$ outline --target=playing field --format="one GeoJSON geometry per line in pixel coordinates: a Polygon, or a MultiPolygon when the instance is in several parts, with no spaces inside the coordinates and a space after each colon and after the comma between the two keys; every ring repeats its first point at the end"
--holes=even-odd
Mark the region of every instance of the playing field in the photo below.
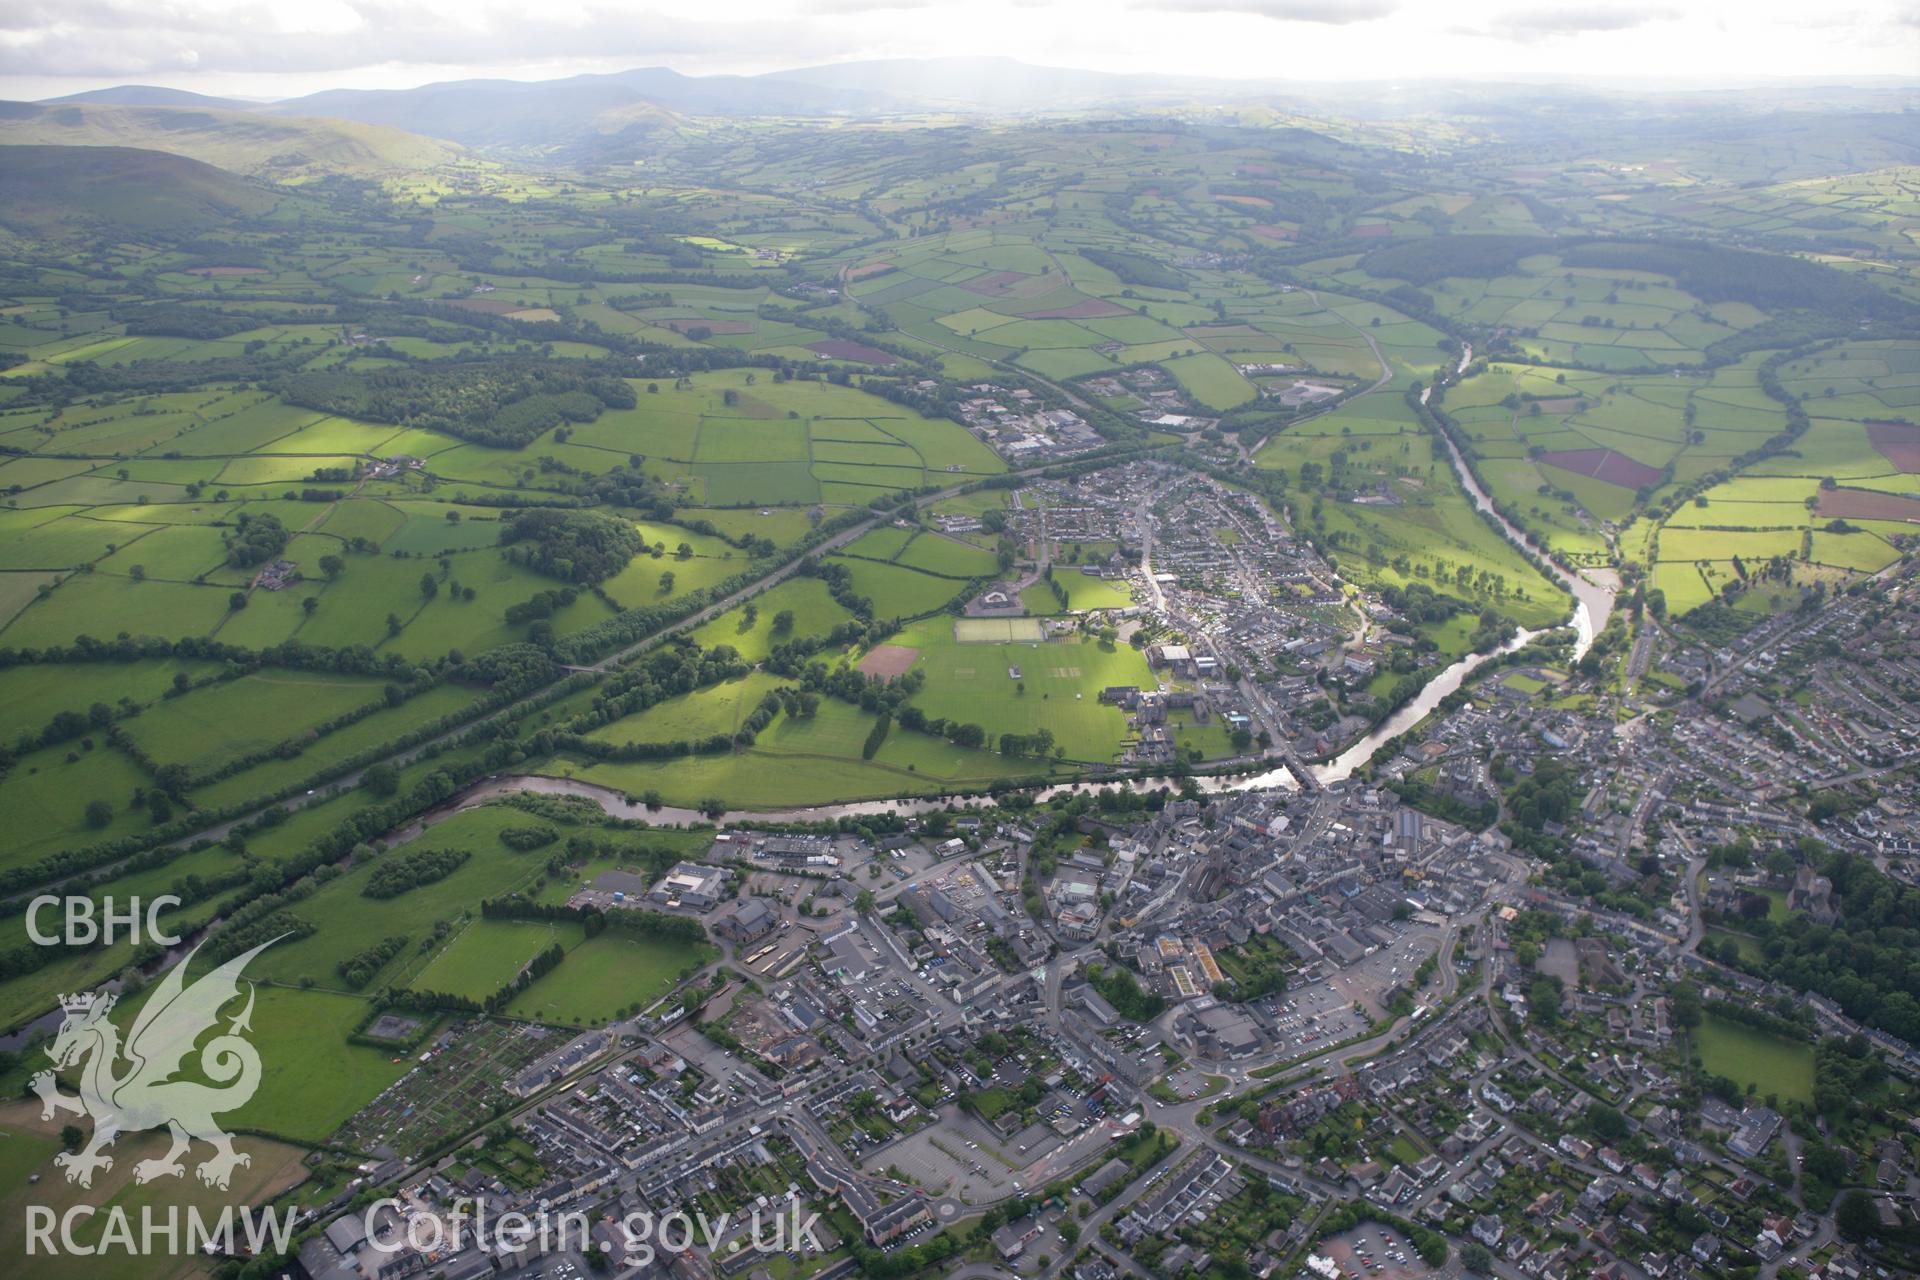
{"type": "Polygon", "coordinates": [[[1044,632],[1041,622],[1031,618],[964,618],[955,620],[952,628],[954,641],[963,644],[1001,644],[1011,642],[1038,642],[1044,640],[1044,632]]]}
{"type": "Polygon", "coordinates": [[[1763,1098],[1771,1094],[1781,1101],[1811,1102],[1814,1077],[1814,1049],[1810,1044],[1788,1040],[1749,1026],[1708,1014],[1694,1034],[1705,1070],[1729,1078],[1743,1086],[1751,1084],[1763,1098]]]}
{"type": "Polygon", "coordinates": [[[926,684],[912,702],[929,716],[981,725],[992,738],[1007,733],[1026,735],[1046,727],[1070,760],[1108,762],[1119,753],[1129,732],[1121,709],[1099,702],[1099,691],[1113,685],[1158,686],[1141,652],[1127,645],[1109,645],[1079,637],[1042,641],[1039,623],[1033,620],[963,619],[951,625],[936,619],[907,628],[892,641],[920,649],[913,668],[925,674],[926,684]],[[1005,639],[1016,626],[1024,639],[1005,639]],[[974,638],[960,638],[963,628],[974,638]]]}
{"type": "Polygon", "coordinates": [[[611,929],[572,948],[559,966],[532,984],[506,1007],[510,1016],[577,1026],[597,1025],[618,1016],[623,1009],[647,1005],[716,954],[713,948],[635,938],[611,929]]]}
{"type": "Polygon", "coordinates": [[[858,669],[864,674],[885,679],[901,675],[910,669],[919,651],[910,647],[895,645],[881,645],[872,649],[859,663],[858,669]]]}
{"type": "Polygon", "coordinates": [[[1068,609],[1075,611],[1124,608],[1133,603],[1127,584],[1122,580],[1092,577],[1079,570],[1068,568],[1055,568],[1054,579],[1068,594],[1068,609]]]}

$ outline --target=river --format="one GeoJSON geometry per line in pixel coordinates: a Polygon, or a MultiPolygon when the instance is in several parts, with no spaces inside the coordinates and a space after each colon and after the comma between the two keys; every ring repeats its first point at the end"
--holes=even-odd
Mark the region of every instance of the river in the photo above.
{"type": "MultiPolygon", "coordinates": [[[[621,790],[579,780],[543,775],[510,775],[482,781],[395,833],[395,840],[409,839],[451,815],[501,795],[519,792],[578,797],[593,801],[610,816],[665,825],[685,825],[716,821],[694,809],[666,805],[653,809],[629,801],[621,790]]],[[[727,811],[715,825],[831,822],[840,818],[896,814],[905,816],[936,811],[957,803],[992,803],[989,796],[936,794],[918,797],[851,801],[815,806],[753,811],[727,811]]],[[[1029,793],[1038,801],[1115,787],[1141,792],[1171,785],[1167,780],[1130,778],[1105,781],[1088,780],[1052,785],[1029,793]]],[[[1277,786],[1292,787],[1299,785],[1284,767],[1271,773],[1241,778],[1199,777],[1194,780],[1204,792],[1219,793],[1277,786]],[[1283,781],[1259,781],[1278,775],[1283,781]]]]}
{"type": "MultiPolygon", "coordinates": [[[[1611,568],[1573,573],[1542,557],[1548,572],[1570,592],[1575,602],[1572,622],[1577,634],[1571,660],[1577,662],[1590,650],[1595,639],[1605,627],[1613,609],[1618,583],[1617,573],[1611,568]]],[[[1498,511],[1452,439],[1444,430],[1440,434],[1456,474],[1477,508],[1491,518],[1509,539],[1520,546],[1526,544],[1518,529],[1498,511]]],[[[1473,355],[1469,344],[1463,350],[1455,375],[1464,371],[1473,355]]],[[[1429,389],[1423,389],[1421,400],[1425,404],[1429,389]]]]}
{"type": "MultiPolygon", "coordinates": [[[[447,818],[503,794],[522,792],[580,797],[592,801],[611,816],[663,825],[687,825],[711,821],[698,810],[667,805],[654,809],[628,801],[623,791],[573,779],[536,775],[513,775],[485,779],[394,832],[392,841],[410,840],[447,818]]],[[[1383,746],[1424,719],[1478,667],[1499,654],[1515,651],[1540,633],[1522,629],[1496,652],[1468,654],[1439,673],[1415,697],[1330,762],[1309,766],[1315,781],[1323,785],[1345,781],[1372,759],[1383,746]]],[[[934,795],[912,798],[853,801],[816,806],[726,813],[716,824],[829,822],[844,817],[920,814],[986,797],[954,795],[934,795]]],[[[1597,582],[1548,562],[1548,569],[1574,596],[1575,661],[1586,653],[1611,614],[1617,582],[1597,582]]],[[[1251,775],[1197,777],[1194,782],[1206,794],[1226,794],[1265,789],[1292,789],[1300,785],[1290,769],[1284,766],[1251,775]]],[[[1442,432],[1455,472],[1478,508],[1487,514],[1515,541],[1519,532],[1494,507],[1453,442],[1442,432]]],[[[1140,792],[1170,785],[1164,778],[1060,783],[1031,793],[1040,801],[1117,786],[1140,792]]],[[[23,1046],[29,1034],[58,1024],[59,1009],[1,1039],[0,1048],[23,1046]]],[[[1470,346],[1463,352],[1456,374],[1472,359],[1470,346]]],[[[1611,570],[1590,571],[1613,578],[1611,570]]]]}
{"type": "MultiPolygon", "coordinates": [[[[1589,571],[1593,577],[1585,573],[1572,573],[1543,557],[1541,561],[1554,579],[1572,594],[1575,604],[1572,622],[1577,634],[1571,660],[1576,662],[1590,650],[1595,639],[1607,623],[1614,605],[1617,576],[1612,569],[1589,571]]],[[[1460,480],[1477,508],[1488,515],[1508,537],[1518,543],[1522,541],[1519,530],[1496,509],[1452,440],[1443,433],[1442,437],[1460,480]]]]}
{"type": "MultiPolygon", "coordinates": [[[[593,801],[610,816],[665,825],[685,825],[713,821],[697,810],[673,806],[653,808],[630,802],[621,790],[575,779],[540,775],[512,775],[483,780],[396,833],[395,839],[409,839],[446,818],[495,797],[516,792],[578,797],[593,801]]],[[[1386,744],[1423,720],[1479,666],[1499,655],[1518,650],[1540,633],[1522,629],[1497,651],[1468,654],[1431,679],[1416,696],[1330,762],[1309,766],[1314,779],[1322,785],[1346,781],[1386,744]]],[[[870,800],[756,811],[728,811],[716,825],[826,822],[845,817],[922,814],[969,801],[990,802],[987,797],[939,794],[920,797],[870,800]]],[[[1227,794],[1266,789],[1295,789],[1299,785],[1290,768],[1284,766],[1254,774],[1195,777],[1195,785],[1205,794],[1227,794]]],[[[1132,778],[1108,781],[1090,780],[1052,785],[1030,793],[1038,802],[1117,786],[1140,793],[1172,784],[1164,778],[1132,778]]]]}
{"type": "MultiPolygon", "coordinates": [[[[510,775],[483,780],[392,833],[392,842],[412,839],[449,817],[501,795],[518,792],[580,797],[595,802],[607,815],[662,825],[685,825],[713,821],[697,810],[672,806],[653,809],[629,802],[620,790],[572,779],[537,775],[510,775]]],[[[1314,779],[1322,785],[1343,782],[1372,760],[1382,747],[1423,720],[1478,667],[1498,655],[1517,650],[1540,633],[1522,629],[1496,652],[1468,654],[1439,673],[1415,697],[1330,762],[1309,766],[1314,779]]],[[[847,817],[920,814],[971,801],[988,802],[984,796],[932,795],[912,798],[853,801],[816,806],[723,814],[716,825],[828,822],[847,817]]],[[[1576,598],[1574,661],[1585,654],[1612,612],[1614,588],[1569,573],[1548,562],[1550,571],[1576,598]]],[[[1196,777],[1195,784],[1205,794],[1230,794],[1254,790],[1298,788],[1299,783],[1287,766],[1250,775],[1196,777]]],[[[1039,801],[1116,786],[1139,792],[1170,785],[1164,778],[1060,783],[1031,793],[1039,801]]],[[[1477,506],[1517,540],[1517,530],[1495,509],[1450,438],[1442,433],[1458,476],[1477,506]]],[[[23,1049],[34,1035],[57,1028],[64,1014],[57,1008],[0,1039],[0,1049],[23,1049]]],[[[1472,353],[1469,347],[1459,363],[1463,371],[1472,353]]],[[[180,958],[178,947],[167,963],[180,958]]]]}
{"type": "MultiPolygon", "coordinates": [[[[678,826],[710,820],[697,810],[670,806],[653,809],[629,802],[622,791],[572,779],[535,775],[517,775],[483,781],[398,833],[406,839],[445,817],[498,795],[519,791],[576,796],[594,801],[610,816],[678,826]]],[[[1314,779],[1322,785],[1344,781],[1372,760],[1382,746],[1422,721],[1477,668],[1497,655],[1518,650],[1540,633],[1522,629],[1496,652],[1468,654],[1439,673],[1414,698],[1331,761],[1309,767],[1314,779]]],[[[925,813],[979,797],[934,795],[914,798],[854,801],[816,806],[726,813],[719,824],[824,822],[846,817],[925,813]]],[[[1548,571],[1574,596],[1575,661],[1587,652],[1610,615],[1615,597],[1611,586],[1566,571],[1548,561],[1548,571]]],[[[1299,786],[1290,768],[1283,766],[1251,775],[1202,777],[1194,780],[1203,792],[1214,794],[1299,786]]],[[[1451,439],[1441,432],[1457,475],[1477,507],[1491,517],[1510,539],[1520,541],[1518,530],[1497,511],[1451,439]]],[[[1033,794],[1040,800],[1117,785],[1140,791],[1169,784],[1159,778],[1109,782],[1091,781],[1050,786],[1033,794]]],[[[1465,371],[1472,358],[1472,347],[1466,346],[1454,374],[1465,371]]]]}
{"type": "MultiPolygon", "coordinates": [[[[696,809],[672,806],[650,807],[630,802],[623,791],[574,779],[535,774],[498,776],[480,781],[393,832],[388,838],[390,844],[414,839],[444,820],[503,795],[519,792],[578,797],[591,801],[612,817],[678,826],[714,821],[696,809]]],[[[1330,762],[1309,767],[1314,779],[1323,785],[1342,782],[1367,763],[1387,743],[1420,722],[1475,669],[1499,654],[1515,651],[1539,633],[1521,630],[1495,653],[1471,653],[1443,670],[1414,698],[1330,762]]],[[[923,814],[957,803],[991,803],[986,796],[932,795],[920,797],[858,801],[761,811],[727,812],[715,825],[829,822],[844,817],[923,814]]],[[[1249,775],[1195,777],[1195,785],[1205,794],[1231,794],[1254,790],[1298,788],[1299,784],[1288,766],[1249,775]]],[[[1092,780],[1052,785],[1031,793],[1037,802],[1119,786],[1139,793],[1171,785],[1167,779],[1132,778],[1105,782],[1092,780]]],[[[57,1008],[0,1038],[0,1049],[20,1050],[35,1036],[56,1029],[65,1015],[57,1008]]],[[[186,949],[174,948],[162,968],[177,962],[186,949]]]]}

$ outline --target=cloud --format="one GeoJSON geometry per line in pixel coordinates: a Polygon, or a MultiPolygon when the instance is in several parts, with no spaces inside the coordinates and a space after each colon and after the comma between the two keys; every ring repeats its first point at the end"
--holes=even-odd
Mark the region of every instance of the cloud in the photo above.
{"type": "Polygon", "coordinates": [[[1341,25],[1372,21],[1384,17],[1400,8],[1399,0],[1138,0],[1137,8],[1186,13],[1244,14],[1267,18],[1275,21],[1341,25]]]}
{"type": "Polygon", "coordinates": [[[672,58],[727,56],[749,45],[778,48],[795,57],[829,57],[838,46],[826,29],[784,15],[748,23],[675,20],[606,0],[525,13],[481,5],[448,9],[401,0],[337,0],[316,4],[259,0],[237,4],[189,0],[162,9],[134,0],[24,0],[0,12],[0,74],[122,77],[153,76],[176,72],[329,73],[386,65],[507,69],[550,62],[623,61],[639,66],[672,58]]]}
{"type": "Polygon", "coordinates": [[[1525,41],[1556,36],[1617,32],[1678,19],[1684,15],[1678,7],[1665,4],[1608,3],[1604,0],[1504,11],[1491,16],[1485,27],[1474,29],[1474,34],[1525,41]]]}
{"type": "Polygon", "coordinates": [[[1634,65],[1687,79],[1710,67],[1764,74],[1909,74],[1920,29],[1920,0],[1843,0],[1836,10],[1811,10],[1797,0],[1742,0],[1738,5],[1681,0],[1537,0],[1494,0],[1492,13],[1457,0],[749,0],[677,12],[666,0],[564,0],[531,6],[496,0],[0,0],[0,97],[23,95],[29,82],[46,94],[129,80],[178,82],[205,90],[271,98],[342,83],[388,87],[439,79],[503,75],[531,79],[668,63],[689,74],[764,71],[852,59],[1006,54],[1003,18],[1016,8],[1024,55],[1033,61],[1121,72],[1161,71],[1249,78],[1287,73],[1329,78],[1596,72],[1581,40],[1644,41],[1634,65]],[[1287,35],[1285,52],[1260,39],[1231,38],[1247,17],[1265,19],[1287,35]],[[1699,41],[1662,41],[1675,17],[1704,29],[1699,41]],[[1857,15],[1852,29],[1828,15],[1857,15]]]}
{"type": "Polygon", "coordinates": [[[796,8],[806,13],[824,15],[852,15],[873,12],[932,8],[935,0],[803,0],[796,8]]]}

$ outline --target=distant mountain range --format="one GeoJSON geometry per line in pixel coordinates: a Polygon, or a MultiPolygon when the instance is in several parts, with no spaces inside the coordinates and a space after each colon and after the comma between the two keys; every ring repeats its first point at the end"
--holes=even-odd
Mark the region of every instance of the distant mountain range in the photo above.
{"type": "Polygon", "coordinates": [[[118,86],[37,104],[8,104],[0,109],[0,141],[107,143],[154,146],[227,165],[218,155],[238,155],[242,172],[267,172],[301,163],[361,170],[434,164],[427,139],[565,163],[630,158],[685,128],[686,118],[867,117],[926,112],[989,114],[1135,110],[1176,103],[1241,107],[1295,115],[1333,114],[1358,122],[1430,114],[1485,120],[1510,142],[1573,135],[1650,114],[1760,117],[1781,110],[1898,112],[1920,108],[1920,92],[1912,80],[1835,87],[1795,82],[1760,92],[1732,88],[1670,95],[1577,83],[1424,81],[1399,84],[1317,84],[1121,74],[1030,65],[1010,58],[935,58],[856,61],[752,75],[690,76],[662,66],[541,81],[490,79],[441,82],[403,90],[331,90],[277,102],[251,103],[150,86],[118,86]],[[209,129],[245,138],[232,144],[208,138],[195,149],[170,116],[197,112],[209,129]],[[274,135],[268,120],[284,121],[296,134],[274,135]],[[23,113],[86,112],[79,117],[23,113]],[[250,135],[239,122],[260,122],[250,135]]]}
{"type": "Polygon", "coordinates": [[[922,111],[1027,112],[1136,104],[1148,97],[1220,95],[1229,82],[1127,76],[1031,66],[1004,57],[853,62],[748,76],[689,76],[663,66],[545,81],[475,80],[438,83],[407,90],[332,90],[261,107],[266,113],[332,117],[387,125],[476,147],[567,150],[586,141],[603,148],[610,138],[673,126],[673,116],[736,117],[870,116],[922,111]]]}
{"type": "Polygon", "coordinates": [[[247,110],[259,104],[233,99],[221,98],[165,87],[137,85],[124,85],[78,93],[47,100],[48,104],[81,104],[126,107],[193,107],[224,110],[247,110]]]}
{"type": "Polygon", "coordinates": [[[690,76],[662,66],[544,81],[478,80],[447,82],[394,91],[334,90],[274,104],[265,110],[307,115],[332,115],[422,129],[430,122],[456,141],[472,141],[448,131],[491,129],[495,115],[514,110],[590,112],[642,100],[681,114],[730,117],[765,115],[864,115],[940,109],[1019,112],[1122,104],[1155,95],[1209,96],[1246,91],[1253,86],[1228,81],[1131,76],[1028,65],[1009,58],[940,58],[858,61],[744,76],[734,75],[690,76]],[[478,108],[484,119],[477,125],[450,113],[461,108],[478,108]]]}
{"type": "MultiPolygon", "coordinates": [[[[1010,114],[1138,105],[1144,101],[1246,95],[1266,86],[1155,76],[1146,77],[1033,66],[1006,57],[852,62],[754,75],[689,76],[664,66],[532,82],[496,79],[441,82],[403,90],[332,90],[270,103],[251,103],[152,86],[128,85],[79,93],[33,105],[44,114],[26,117],[23,104],[10,105],[0,141],[85,143],[84,138],[50,136],[59,129],[104,134],[97,141],[145,145],[142,132],[164,121],[104,112],[198,111],[223,128],[237,128],[233,115],[301,120],[304,130],[323,120],[378,126],[470,147],[577,160],[630,151],[661,131],[676,130],[682,117],[856,117],[931,111],[1010,114]],[[54,115],[56,111],[84,111],[85,117],[54,115]],[[22,119],[35,125],[24,137],[22,119]]],[[[361,138],[372,159],[395,144],[361,138]]],[[[165,149],[212,158],[170,143],[165,149]]],[[[267,141],[265,160],[278,153],[267,141]]],[[[248,145],[260,151],[262,136],[248,145]]],[[[338,152],[338,142],[320,149],[338,152]]]]}

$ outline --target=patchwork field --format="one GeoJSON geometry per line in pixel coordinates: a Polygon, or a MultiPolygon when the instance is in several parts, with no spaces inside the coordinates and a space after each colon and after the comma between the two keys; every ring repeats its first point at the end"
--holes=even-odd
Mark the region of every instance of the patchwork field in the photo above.
{"type": "Polygon", "coordinates": [[[1318,536],[1343,571],[1383,585],[1450,584],[1467,599],[1534,627],[1564,617],[1567,596],[1528,562],[1478,514],[1446,459],[1436,454],[1430,434],[1404,399],[1381,392],[1345,402],[1330,412],[1273,435],[1254,457],[1260,470],[1286,475],[1289,486],[1315,485],[1313,498],[1292,503],[1293,518],[1318,536]]]}
{"type": "Polygon", "coordinates": [[[810,719],[778,715],[750,748],[725,754],[689,757],[668,762],[577,763],[562,757],[553,770],[635,794],[656,789],[668,803],[693,807],[715,798],[731,809],[755,811],[965,789],[982,789],[999,777],[1030,777],[1049,771],[1041,762],[1004,758],[986,751],[963,748],[939,738],[894,727],[871,759],[863,751],[877,717],[844,703],[826,701],[810,719]]]}
{"type": "MultiPolygon", "coordinates": [[[[1679,649],[1722,647],[1710,621],[1786,612],[1886,573],[1920,543],[1920,355],[1912,341],[1916,193],[1884,85],[1870,119],[1805,86],[1764,130],[1703,98],[1715,135],[1556,115],[1550,156],[1498,112],[1299,113],[1268,102],[1194,113],[911,114],[601,113],[563,146],[452,147],[355,127],[356,147],[420,146],[392,168],[332,151],[262,157],[231,137],[170,182],[171,152],[212,125],[139,139],[138,169],[49,210],[23,198],[115,162],[97,145],[0,192],[8,263],[0,287],[0,880],[15,901],[57,886],[95,899],[178,892],[167,922],[200,939],[284,933],[250,971],[266,1079],[236,1120],[259,1156],[244,1190],[265,1196],[302,1173],[301,1147],[371,1150],[385,1121],[340,1127],[431,1048],[351,1042],[389,992],[446,1026],[485,1004],[542,1044],[666,997],[718,952],[559,921],[482,918],[481,904],[521,892],[550,907],[610,867],[649,877],[710,847],[710,830],[605,821],[592,801],[491,793],[516,774],[577,778],[705,814],[815,810],[838,801],[983,792],[996,781],[1081,778],[1126,759],[1133,731],[1102,689],[1162,686],[1142,649],[1233,618],[1253,593],[1305,604],[1277,625],[1332,644],[1302,717],[1370,716],[1505,620],[1546,628],[1569,604],[1532,552],[1650,586],[1675,701],[1679,649]],[[1140,560],[1134,515],[1081,500],[1116,475],[1155,513],[1215,483],[1224,497],[1153,553],[1200,608],[1169,619],[1092,567],[1140,560]],[[1365,684],[1333,678],[1359,615],[1414,641],[1365,684]],[[1443,427],[1531,550],[1524,555],[1479,515],[1450,463],[1443,427]],[[1127,608],[1134,647],[1079,614],[1127,608]],[[518,991],[528,963],[557,945],[565,958],[518,991]],[[989,583],[1018,597],[978,618],[989,583]]],[[[126,980],[125,1018],[155,989],[132,945],[36,954],[18,912],[0,920],[0,1032],[32,1024],[63,994],[126,980]]],[[[1812,1049],[1710,1017],[1693,1039],[1707,1070],[1786,1101],[1811,1101],[1812,1049]]],[[[1549,653],[1502,688],[1554,716],[1640,717],[1645,689],[1594,681],[1549,653]]],[[[1165,718],[1181,760],[1234,755],[1225,696],[1165,718]]],[[[46,1171],[57,1134],[7,1113],[0,1172],[67,1196],[46,1171]]],[[[458,1141],[493,1122],[499,1097],[450,1091],[423,1106],[458,1141]]],[[[538,1173],[532,1147],[476,1165],[538,1173]]],[[[0,1069],[0,1088],[18,1095],[31,1052],[0,1069]]],[[[132,1207],[153,1197],[117,1178],[102,1193],[132,1207]]],[[[1811,789],[1779,801],[1813,823],[1811,789]]]]}

